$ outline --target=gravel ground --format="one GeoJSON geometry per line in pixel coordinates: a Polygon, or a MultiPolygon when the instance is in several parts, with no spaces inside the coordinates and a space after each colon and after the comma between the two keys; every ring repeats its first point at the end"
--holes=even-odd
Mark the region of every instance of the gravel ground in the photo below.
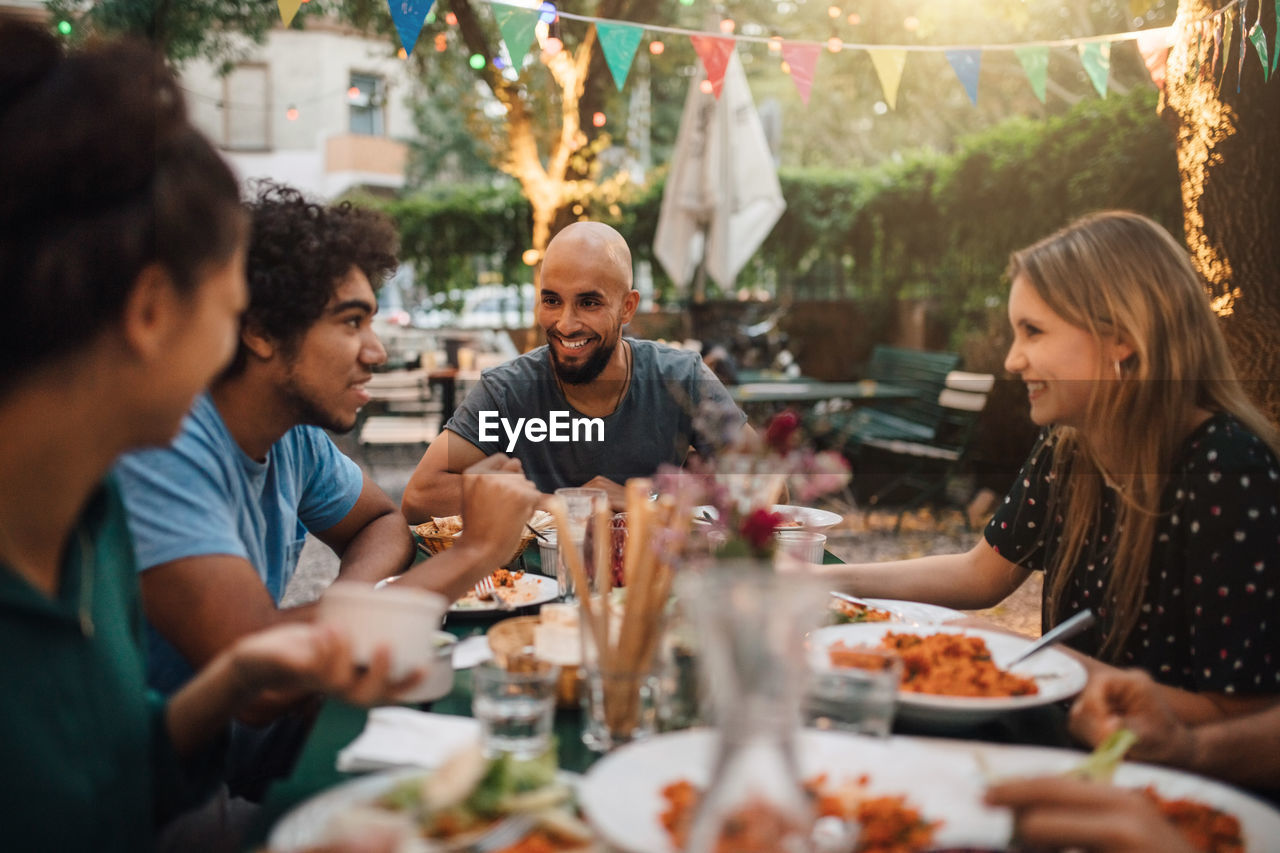
{"type": "MultiPolygon", "coordinates": [[[[968,551],[978,539],[980,528],[966,530],[960,511],[945,511],[936,517],[929,509],[907,515],[899,534],[892,531],[897,514],[884,510],[865,511],[845,505],[836,504],[827,507],[844,515],[845,522],[828,531],[828,549],[846,562],[869,562],[902,559],[934,554],[968,551]]],[[[309,537],[300,557],[298,569],[285,595],[284,604],[289,605],[314,600],[337,575],[338,559],[329,549],[313,537],[309,537]]],[[[973,613],[1024,635],[1037,637],[1040,633],[1041,576],[1035,574],[1012,595],[995,607],[973,613]]],[[[407,448],[381,449],[370,459],[363,459],[347,438],[338,438],[340,445],[363,465],[375,481],[398,503],[417,460],[417,452],[407,448]]]]}

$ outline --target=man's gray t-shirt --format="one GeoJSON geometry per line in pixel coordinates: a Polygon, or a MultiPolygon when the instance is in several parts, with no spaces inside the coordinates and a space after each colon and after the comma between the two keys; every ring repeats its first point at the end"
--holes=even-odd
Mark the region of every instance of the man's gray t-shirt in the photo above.
{"type": "Polygon", "coordinates": [[[707,457],[747,420],[736,406],[725,388],[695,352],[628,338],[633,356],[632,381],[617,410],[603,419],[603,441],[584,441],[587,430],[579,430],[579,440],[558,443],[530,440],[522,429],[511,450],[509,434],[492,417],[485,441],[481,436],[481,412],[494,412],[514,427],[517,418],[537,418],[549,422],[553,411],[568,412],[568,419],[585,417],[570,406],[555,379],[546,345],[501,365],[484,371],[478,385],[470,391],[445,428],[468,440],[487,455],[503,452],[521,460],[525,473],[542,492],[583,485],[597,475],[621,484],[630,478],[651,476],[662,462],[680,466],[691,446],[707,457]]]}

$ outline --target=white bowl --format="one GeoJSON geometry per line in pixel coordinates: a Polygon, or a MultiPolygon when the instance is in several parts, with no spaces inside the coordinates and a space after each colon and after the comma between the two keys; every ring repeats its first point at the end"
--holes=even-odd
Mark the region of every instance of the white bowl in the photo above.
{"type": "Polygon", "coordinates": [[[434,592],[398,585],[376,589],[371,585],[340,581],[331,585],[320,598],[317,622],[340,627],[351,639],[353,655],[357,663],[368,663],[377,647],[385,644],[391,651],[392,676],[400,679],[419,667],[429,674],[433,666],[436,651],[434,636],[450,603],[444,597],[434,592]]]}
{"type": "Polygon", "coordinates": [[[453,653],[458,641],[457,637],[445,631],[435,631],[432,639],[433,661],[424,679],[399,700],[403,702],[417,703],[434,701],[443,697],[452,691],[454,682],[453,653]]]}

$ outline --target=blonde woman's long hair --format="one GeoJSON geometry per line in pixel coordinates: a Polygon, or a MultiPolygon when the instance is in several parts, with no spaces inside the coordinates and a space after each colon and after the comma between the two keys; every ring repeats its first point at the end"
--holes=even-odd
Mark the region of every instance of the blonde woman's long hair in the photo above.
{"type": "Polygon", "coordinates": [[[1102,364],[1080,427],[1054,426],[1054,485],[1047,510],[1049,520],[1061,515],[1060,542],[1046,553],[1046,611],[1052,624],[1059,620],[1068,586],[1089,537],[1109,537],[1098,558],[1108,557],[1111,569],[1104,597],[1104,638],[1099,657],[1117,660],[1139,616],[1163,493],[1195,409],[1231,413],[1280,455],[1280,435],[1247,396],[1232,366],[1228,349],[1205,290],[1185,251],[1159,224],[1135,213],[1113,211],[1089,215],[1010,257],[1009,281],[1022,277],[1058,316],[1091,334],[1100,345],[1119,339],[1134,350],[1123,362],[1102,364]],[[1104,483],[1116,488],[1116,524],[1112,531],[1098,530],[1104,483]]]}

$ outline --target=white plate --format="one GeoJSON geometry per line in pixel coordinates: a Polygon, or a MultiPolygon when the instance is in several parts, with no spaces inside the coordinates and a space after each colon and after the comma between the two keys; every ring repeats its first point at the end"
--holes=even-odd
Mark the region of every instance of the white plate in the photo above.
{"type": "MultiPolygon", "coordinates": [[[[1071,657],[1055,648],[1043,651],[1017,668],[1017,674],[1033,677],[1039,689],[1036,695],[1008,697],[955,697],[906,692],[898,692],[896,714],[907,720],[928,725],[968,725],[998,716],[1003,713],[1041,706],[1070,698],[1083,689],[1088,677],[1083,666],[1071,657]]],[[[925,635],[940,633],[965,634],[982,638],[991,652],[993,663],[1002,668],[1025,649],[1033,641],[1017,636],[965,627],[890,623],[857,623],[823,627],[812,633],[810,640],[810,661],[816,669],[830,668],[828,648],[835,643],[876,646],[887,631],[925,635]]]]}
{"type": "MultiPolygon", "coordinates": [[[[372,773],[341,784],[318,794],[291,809],[272,828],[267,845],[273,853],[296,853],[326,842],[330,823],[335,815],[352,807],[370,804],[400,782],[429,775],[431,771],[421,768],[403,768],[372,773]]],[[[582,782],[578,774],[561,771],[556,776],[561,782],[575,788],[582,782]]],[[[416,852],[433,849],[423,842],[420,847],[411,848],[416,852]]]]}
{"type": "MultiPolygon", "coordinates": [[[[840,523],[843,519],[841,515],[829,511],[806,507],[791,505],[772,505],[771,510],[784,515],[787,519],[801,522],[801,528],[781,527],[777,529],[800,529],[820,532],[828,529],[840,523]]],[[[702,505],[694,508],[694,520],[719,519],[718,510],[713,505],[702,505]]]]}
{"type": "MultiPolygon", "coordinates": [[[[559,595],[559,588],[555,578],[527,572],[515,581],[515,588],[495,588],[495,597],[499,596],[510,603],[512,610],[540,604],[555,600],[559,595]]],[[[497,601],[478,601],[469,593],[453,603],[449,609],[449,613],[493,613],[502,612],[505,608],[497,601]]]]}
{"type": "Polygon", "coordinates": [[[917,602],[897,600],[869,598],[865,599],[873,608],[887,611],[894,617],[890,622],[916,625],[936,625],[967,616],[962,612],[945,607],[917,602]]]}
{"type": "MultiPolygon", "coordinates": [[[[936,847],[1006,848],[1010,842],[1011,822],[1008,812],[983,806],[981,799],[988,784],[986,771],[998,778],[1053,774],[1072,768],[1083,760],[1084,753],[1055,749],[998,745],[967,741],[904,737],[882,739],[809,729],[802,732],[798,742],[801,773],[806,779],[824,771],[833,785],[867,773],[872,794],[905,795],[927,820],[942,820],[933,840],[936,847]]],[[[675,853],[658,815],[667,807],[660,791],[665,785],[684,779],[702,787],[708,780],[715,740],[711,730],[695,730],[662,735],[623,747],[604,757],[588,771],[579,790],[579,802],[587,819],[604,841],[628,853],[675,853]]],[[[1239,817],[1251,850],[1260,851],[1280,836],[1280,814],[1262,802],[1219,783],[1175,771],[1138,764],[1124,764],[1117,773],[1116,784],[1133,788],[1152,784],[1163,797],[1189,797],[1239,817]]]]}

